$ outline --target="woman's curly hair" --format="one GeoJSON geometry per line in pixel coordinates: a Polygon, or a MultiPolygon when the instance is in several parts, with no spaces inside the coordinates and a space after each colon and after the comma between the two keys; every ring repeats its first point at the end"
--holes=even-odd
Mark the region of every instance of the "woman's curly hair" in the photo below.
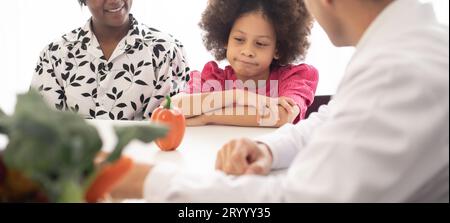
{"type": "Polygon", "coordinates": [[[279,66],[289,64],[298,59],[303,60],[310,45],[309,40],[313,20],[306,8],[303,0],[209,0],[208,5],[202,15],[202,18],[199,24],[200,28],[204,30],[203,37],[203,41],[205,46],[214,56],[218,60],[226,59],[226,47],[231,30],[236,20],[244,14],[257,11],[261,12],[274,24],[277,40],[277,47],[279,59],[273,61],[272,65],[279,66]]]}

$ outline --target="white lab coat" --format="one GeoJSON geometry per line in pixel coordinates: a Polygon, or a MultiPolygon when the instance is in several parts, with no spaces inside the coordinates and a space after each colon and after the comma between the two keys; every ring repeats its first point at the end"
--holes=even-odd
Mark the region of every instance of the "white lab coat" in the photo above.
{"type": "Polygon", "coordinates": [[[208,175],[180,172],[173,167],[156,166],[146,179],[144,193],[145,198],[151,202],[449,202],[449,44],[448,27],[437,24],[431,5],[409,0],[396,0],[387,7],[370,26],[359,43],[331,104],[297,125],[286,125],[274,133],[258,139],[271,147],[274,158],[273,169],[290,168],[282,175],[232,177],[219,173],[208,175]]]}

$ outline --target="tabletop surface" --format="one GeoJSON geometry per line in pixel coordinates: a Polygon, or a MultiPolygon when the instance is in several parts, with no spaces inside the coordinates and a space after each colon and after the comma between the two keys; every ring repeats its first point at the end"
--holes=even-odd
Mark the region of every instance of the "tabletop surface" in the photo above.
{"type": "MultiPolygon", "coordinates": [[[[138,162],[146,163],[155,165],[162,162],[167,162],[172,163],[189,170],[200,171],[214,170],[215,160],[218,150],[226,143],[233,139],[244,138],[254,138],[277,130],[273,128],[254,128],[244,127],[222,126],[202,126],[200,127],[187,127],[185,133],[182,143],[176,151],[170,152],[165,152],[160,150],[155,143],[143,143],[139,141],[133,141],[125,148],[124,153],[138,162]]],[[[150,122],[144,121],[137,122],[125,121],[117,121],[91,120],[88,122],[97,127],[103,140],[103,146],[102,150],[107,151],[111,151],[117,141],[113,132],[112,126],[117,125],[145,125],[150,122]]]]}
{"type": "MultiPolygon", "coordinates": [[[[162,162],[167,162],[175,164],[187,169],[197,171],[214,170],[215,160],[218,150],[226,143],[233,139],[246,138],[253,138],[270,133],[276,130],[275,128],[256,128],[244,127],[222,126],[212,126],[190,127],[186,127],[185,135],[181,144],[177,150],[172,152],[164,152],[159,149],[154,142],[146,144],[139,141],[133,141],[125,148],[124,153],[138,162],[146,163],[155,165],[162,162]]],[[[115,145],[117,140],[112,127],[116,125],[147,125],[149,121],[122,121],[100,120],[88,120],[88,122],[97,128],[103,141],[103,145],[102,150],[107,151],[111,151],[115,145]]],[[[6,137],[2,135],[0,138],[0,150],[5,148],[8,142],[6,137]]]]}

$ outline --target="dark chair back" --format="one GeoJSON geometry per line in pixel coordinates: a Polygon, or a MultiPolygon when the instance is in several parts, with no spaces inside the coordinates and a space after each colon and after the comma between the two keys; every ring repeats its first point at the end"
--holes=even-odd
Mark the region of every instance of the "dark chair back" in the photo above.
{"type": "Polygon", "coordinates": [[[308,118],[311,113],[316,112],[317,112],[320,106],[328,103],[331,99],[331,95],[318,95],[314,97],[314,100],[312,105],[308,107],[305,117],[306,118],[308,118]]]}

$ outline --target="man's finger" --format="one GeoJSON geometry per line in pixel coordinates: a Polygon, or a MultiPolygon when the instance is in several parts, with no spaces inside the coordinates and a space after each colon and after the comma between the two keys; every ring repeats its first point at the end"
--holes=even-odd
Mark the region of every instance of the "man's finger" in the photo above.
{"type": "Polygon", "coordinates": [[[236,146],[235,145],[235,140],[233,140],[223,146],[222,147],[218,152],[217,154],[216,163],[216,169],[224,171],[224,164],[226,161],[226,150],[227,152],[228,148],[236,146]]]}
{"type": "Polygon", "coordinates": [[[220,150],[219,150],[218,154],[217,154],[215,166],[216,170],[222,170],[223,162],[223,148],[220,150]]]}
{"type": "Polygon", "coordinates": [[[257,163],[253,163],[255,164],[250,165],[247,169],[245,173],[247,175],[261,175],[265,174],[263,172],[263,168],[257,163]]]}
{"type": "Polygon", "coordinates": [[[246,157],[247,157],[245,148],[240,148],[236,150],[232,153],[232,154],[229,161],[231,166],[233,167],[233,172],[236,174],[243,174],[247,168],[248,166],[247,160],[246,157]]]}
{"type": "Polygon", "coordinates": [[[245,173],[247,175],[265,175],[269,172],[267,171],[268,169],[267,164],[264,159],[261,159],[259,160],[248,166],[248,167],[245,173]]]}
{"type": "Polygon", "coordinates": [[[234,147],[229,147],[227,151],[227,154],[224,166],[226,166],[226,173],[236,175],[240,175],[244,173],[248,165],[246,159],[247,150],[248,150],[245,140],[241,139],[236,141],[234,147]]]}

